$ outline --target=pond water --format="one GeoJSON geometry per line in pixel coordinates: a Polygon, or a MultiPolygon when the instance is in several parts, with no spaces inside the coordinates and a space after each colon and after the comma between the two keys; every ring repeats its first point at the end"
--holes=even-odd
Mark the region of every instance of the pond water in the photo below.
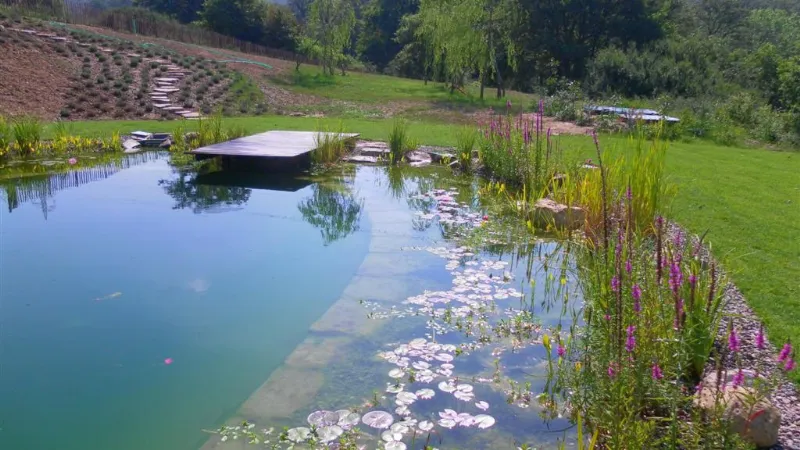
{"type": "MultiPolygon", "coordinates": [[[[438,448],[516,448],[521,442],[548,448],[570,435],[570,423],[538,405],[535,397],[544,387],[545,350],[539,342],[550,325],[570,326],[562,316],[564,299],[578,303],[570,278],[542,267],[566,265],[556,242],[526,239],[510,246],[487,232],[478,249],[459,248],[471,228],[493,229],[484,222],[482,204],[476,200],[477,182],[434,169],[389,170],[385,168],[348,166],[317,177],[237,177],[172,169],[165,153],[147,153],[70,170],[61,166],[0,168],[0,186],[6,205],[0,211],[0,359],[0,449],[151,449],[240,448],[242,439],[225,441],[206,431],[247,420],[264,427],[309,427],[306,416],[317,410],[385,411],[408,428],[380,445],[422,448],[426,439],[438,448]]],[[[361,422],[368,448],[375,448],[383,431],[361,422]]]]}

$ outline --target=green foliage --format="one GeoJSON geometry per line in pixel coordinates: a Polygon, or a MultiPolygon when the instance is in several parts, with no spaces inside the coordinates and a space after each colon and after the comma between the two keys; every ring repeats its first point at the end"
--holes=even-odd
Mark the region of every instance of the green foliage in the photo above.
{"type": "Polygon", "coordinates": [[[327,74],[333,76],[342,59],[345,50],[351,43],[351,38],[355,24],[355,15],[352,4],[346,0],[314,0],[310,7],[309,15],[301,47],[305,51],[307,56],[317,58],[327,74]]]}
{"type": "Polygon", "coordinates": [[[22,152],[32,154],[37,150],[40,142],[43,130],[43,125],[37,118],[30,116],[23,116],[13,119],[11,127],[15,144],[22,152]]]}
{"type": "Polygon", "coordinates": [[[403,119],[396,119],[393,123],[387,140],[390,152],[390,161],[393,165],[402,162],[408,152],[413,151],[419,146],[409,135],[409,125],[407,121],[403,119]]]}
{"type": "Polygon", "coordinates": [[[348,151],[346,140],[342,137],[343,129],[340,124],[337,129],[321,126],[318,127],[314,140],[315,145],[315,149],[312,153],[312,161],[316,164],[330,164],[338,162],[341,158],[348,151]]]}
{"type": "Polygon", "coordinates": [[[473,170],[473,153],[476,147],[478,136],[477,130],[472,127],[463,127],[457,132],[455,149],[460,166],[463,171],[470,174],[473,170]]]}

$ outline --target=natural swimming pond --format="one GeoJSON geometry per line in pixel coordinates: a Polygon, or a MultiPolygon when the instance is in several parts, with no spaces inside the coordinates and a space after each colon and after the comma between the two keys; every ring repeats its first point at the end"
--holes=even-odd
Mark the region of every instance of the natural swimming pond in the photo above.
{"type": "Polygon", "coordinates": [[[480,182],[438,169],[395,169],[347,166],[322,175],[291,178],[270,176],[237,177],[172,169],[167,154],[149,153],[57,174],[34,174],[23,167],[5,168],[20,176],[1,181],[7,207],[0,212],[2,295],[2,373],[0,377],[0,449],[147,449],[242,448],[244,439],[204,432],[246,420],[257,425],[255,430],[276,427],[270,438],[274,443],[285,426],[284,440],[339,440],[357,426],[366,448],[515,448],[524,443],[549,449],[571,434],[569,421],[535,397],[545,389],[548,358],[541,338],[552,326],[570,327],[563,311],[580,302],[558,242],[506,233],[500,218],[489,217],[477,194],[480,182]]]}

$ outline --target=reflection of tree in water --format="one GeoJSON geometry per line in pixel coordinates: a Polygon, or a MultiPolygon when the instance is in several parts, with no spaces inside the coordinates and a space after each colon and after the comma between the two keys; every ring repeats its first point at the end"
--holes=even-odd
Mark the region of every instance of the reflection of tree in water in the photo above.
{"type": "Polygon", "coordinates": [[[190,209],[197,214],[204,212],[224,211],[228,207],[241,206],[249,200],[252,190],[244,187],[218,185],[202,184],[197,181],[198,172],[180,170],[176,172],[176,178],[169,180],[160,180],[159,185],[163,187],[166,193],[175,199],[174,209],[190,209]]]}
{"type": "Polygon", "coordinates": [[[305,199],[298,204],[298,209],[306,221],[319,229],[325,244],[328,245],[349,235],[359,230],[363,201],[355,196],[346,185],[337,185],[331,186],[326,183],[317,183],[312,188],[313,192],[311,197],[305,199]]]}

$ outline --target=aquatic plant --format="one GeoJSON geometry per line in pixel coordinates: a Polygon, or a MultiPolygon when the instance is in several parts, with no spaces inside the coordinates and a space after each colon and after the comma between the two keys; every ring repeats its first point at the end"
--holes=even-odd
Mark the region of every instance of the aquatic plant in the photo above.
{"type": "Polygon", "coordinates": [[[473,152],[476,146],[478,136],[477,135],[477,131],[471,127],[463,127],[458,132],[456,136],[456,145],[455,149],[461,170],[467,173],[471,173],[473,169],[473,152]]]}
{"type": "Polygon", "coordinates": [[[39,119],[31,116],[21,116],[12,120],[12,132],[16,146],[20,151],[26,154],[33,154],[38,150],[43,130],[43,127],[39,119]]]}
{"type": "Polygon", "coordinates": [[[404,119],[396,119],[393,123],[388,138],[388,142],[390,153],[390,164],[397,164],[404,160],[406,154],[414,150],[418,147],[418,143],[412,139],[409,133],[409,123],[404,119]]]}
{"type": "Polygon", "coordinates": [[[332,128],[325,126],[318,126],[316,134],[314,138],[315,148],[311,155],[312,161],[316,164],[326,165],[338,162],[347,151],[347,142],[343,135],[343,125],[340,123],[337,128],[332,128]]]}
{"type": "Polygon", "coordinates": [[[550,129],[544,130],[543,105],[540,101],[539,111],[532,115],[521,114],[516,117],[509,115],[493,115],[488,123],[482,127],[478,142],[480,160],[489,176],[497,180],[525,190],[530,198],[540,199],[551,180],[561,169],[562,154],[557,144],[552,138],[550,129]]]}
{"type": "Polygon", "coordinates": [[[4,116],[0,115],[0,157],[2,157],[9,152],[12,141],[12,128],[10,123],[4,116]]]}

